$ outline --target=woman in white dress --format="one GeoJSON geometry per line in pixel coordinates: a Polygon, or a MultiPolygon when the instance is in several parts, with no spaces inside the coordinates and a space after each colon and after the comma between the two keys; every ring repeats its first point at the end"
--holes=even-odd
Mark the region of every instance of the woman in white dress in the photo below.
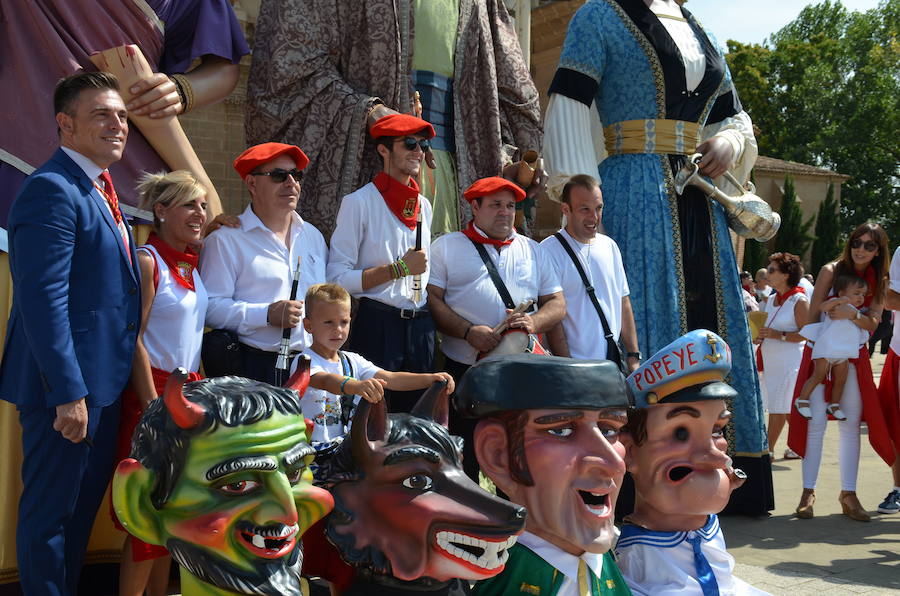
{"type": "MultiPolygon", "coordinates": [[[[767,271],[768,283],[776,290],[761,307],[768,314],[765,326],[760,329],[756,342],[761,344],[760,349],[763,365],[761,383],[765,386],[763,394],[768,412],[768,440],[770,456],[774,458],[774,447],[788,419],[797,375],[800,368],[805,340],[798,332],[808,316],[809,304],[802,287],[798,285],[804,271],[798,256],[781,252],[771,255],[767,271]]],[[[785,452],[785,458],[797,458],[789,448],[785,452]]]]}

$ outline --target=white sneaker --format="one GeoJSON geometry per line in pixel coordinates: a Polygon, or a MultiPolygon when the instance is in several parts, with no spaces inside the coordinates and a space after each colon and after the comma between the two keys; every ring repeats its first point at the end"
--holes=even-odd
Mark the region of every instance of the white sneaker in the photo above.
{"type": "Polygon", "coordinates": [[[784,454],[784,459],[788,460],[792,460],[801,459],[801,456],[789,448],[786,448],[784,454]]]}

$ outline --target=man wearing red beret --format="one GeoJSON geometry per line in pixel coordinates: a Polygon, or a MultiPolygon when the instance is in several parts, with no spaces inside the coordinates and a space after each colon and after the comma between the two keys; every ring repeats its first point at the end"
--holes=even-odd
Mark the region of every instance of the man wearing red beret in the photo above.
{"type": "Polygon", "coordinates": [[[310,160],[298,147],[279,143],[265,143],[249,148],[236,158],[233,165],[247,187],[251,197],[250,204],[239,217],[240,224],[237,228],[224,227],[213,232],[206,240],[201,256],[201,276],[210,296],[206,324],[216,329],[226,329],[236,334],[241,344],[242,376],[278,385],[275,366],[284,329],[292,329],[290,340],[291,359],[311,344],[311,339],[299,324],[303,316],[302,300],[290,300],[293,272],[300,262],[300,276],[296,296],[304,296],[308,287],[325,281],[327,250],[322,233],[296,213],[303,173],[310,160]]]}
{"type": "MultiPolygon", "coordinates": [[[[441,348],[446,360],[445,368],[457,381],[479,356],[496,348],[501,340],[493,330],[504,321],[509,329],[535,334],[544,333],[561,321],[565,314],[565,302],[555,269],[536,241],[516,233],[513,225],[516,203],[524,199],[525,193],[519,186],[503,178],[490,177],[477,180],[463,193],[471,205],[473,219],[466,230],[441,236],[432,245],[431,274],[428,287],[428,303],[438,329],[443,334],[441,348]],[[514,312],[514,308],[530,300],[537,304],[524,312],[514,312]],[[489,267],[493,268],[499,283],[493,280],[489,267]]],[[[467,473],[476,478],[477,468],[471,440],[474,423],[454,416],[451,412],[451,431],[465,439],[464,464],[467,473]]]]}
{"type": "MultiPolygon", "coordinates": [[[[435,132],[431,124],[419,118],[404,114],[393,114],[380,119],[370,130],[383,166],[373,181],[343,198],[331,242],[327,274],[329,280],[346,288],[360,303],[348,340],[348,350],[361,354],[383,369],[420,373],[433,372],[434,324],[426,306],[427,262],[431,238],[432,207],[428,199],[421,195],[416,180],[426,151],[435,132]]],[[[385,391],[389,409],[396,412],[409,412],[421,393],[385,391]]]]}

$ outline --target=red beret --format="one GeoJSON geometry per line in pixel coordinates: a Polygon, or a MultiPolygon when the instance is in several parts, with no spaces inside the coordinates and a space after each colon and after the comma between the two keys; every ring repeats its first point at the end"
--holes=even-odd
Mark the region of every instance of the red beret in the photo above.
{"type": "Polygon", "coordinates": [[[465,199],[470,201],[477,198],[503,191],[511,192],[514,196],[516,202],[520,202],[525,198],[526,194],[524,190],[513,182],[504,178],[498,177],[487,177],[478,180],[465,190],[464,195],[465,199]]]}
{"type": "Polygon", "coordinates": [[[299,147],[281,143],[269,142],[250,147],[238,156],[233,162],[233,166],[242,179],[259,166],[269,162],[282,155],[287,155],[292,158],[298,169],[303,170],[309,163],[309,159],[299,147]]]}
{"type": "Polygon", "coordinates": [[[377,120],[370,130],[370,134],[372,138],[386,137],[399,137],[419,133],[429,139],[435,137],[435,132],[431,124],[420,118],[406,114],[390,114],[377,120]]]}

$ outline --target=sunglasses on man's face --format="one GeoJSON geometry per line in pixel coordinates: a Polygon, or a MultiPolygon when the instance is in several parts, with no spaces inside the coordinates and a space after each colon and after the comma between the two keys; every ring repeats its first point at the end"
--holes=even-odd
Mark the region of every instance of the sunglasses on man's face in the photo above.
{"type": "Polygon", "coordinates": [[[396,139],[396,141],[402,141],[404,148],[408,151],[412,151],[416,148],[417,144],[422,151],[423,152],[427,152],[430,148],[430,144],[429,140],[425,139],[417,139],[413,137],[406,137],[401,139],[396,139]]]}
{"type": "Polygon", "coordinates": [[[250,174],[256,176],[266,176],[270,177],[272,181],[278,184],[284,183],[289,175],[299,184],[302,180],[303,176],[303,172],[299,169],[287,170],[277,168],[267,172],[257,172],[250,174]]]}
{"type": "Polygon", "coordinates": [[[851,241],[850,245],[852,249],[858,249],[862,247],[868,252],[874,252],[878,248],[878,244],[873,241],[866,241],[864,242],[858,238],[851,241]]]}

